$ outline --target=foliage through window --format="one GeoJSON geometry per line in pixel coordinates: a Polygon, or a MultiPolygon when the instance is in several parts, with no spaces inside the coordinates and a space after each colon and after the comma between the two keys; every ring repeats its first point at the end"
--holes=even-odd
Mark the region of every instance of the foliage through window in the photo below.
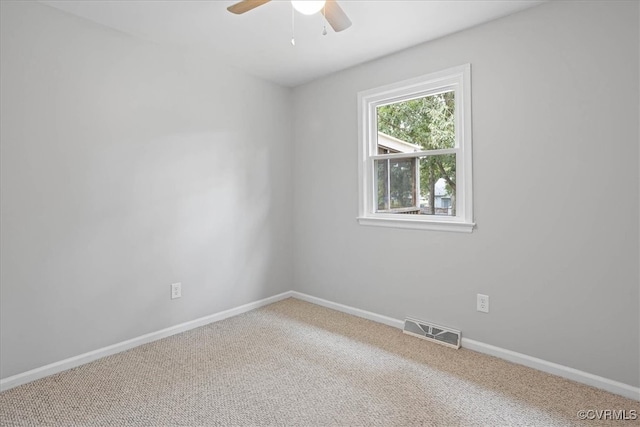
{"type": "Polygon", "coordinates": [[[361,154],[360,175],[360,222],[367,225],[379,225],[471,231],[473,227],[471,184],[470,79],[470,66],[466,65],[442,72],[386,87],[359,93],[361,154]]]}

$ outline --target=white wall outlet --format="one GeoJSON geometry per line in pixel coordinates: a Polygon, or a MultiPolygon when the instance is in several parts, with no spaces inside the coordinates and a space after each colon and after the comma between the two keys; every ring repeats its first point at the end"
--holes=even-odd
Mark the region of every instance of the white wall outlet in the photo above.
{"type": "Polygon", "coordinates": [[[481,294],[477,294],[477,311],[487,313],[489,313],[489,296],[481,294]]]}
{"type": "Polygon", "coordinates": [[[171,299],[181,298],[181,283],[173,283],[175,284],[171,284],[171,299]]]}

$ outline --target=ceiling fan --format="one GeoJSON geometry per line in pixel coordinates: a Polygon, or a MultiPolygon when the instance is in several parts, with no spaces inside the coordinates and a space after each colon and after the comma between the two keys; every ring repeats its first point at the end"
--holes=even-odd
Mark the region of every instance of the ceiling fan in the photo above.
{"type": "MultiPolygon", "coordinates": [[[[302,0],[291,2],[295,9],[304,14],[310,15],[317,12],[321,12],[331,27],[337,32],[342,31],[350,27],[352,23],[344,11],[335,0],[317,1],[308,1],[302,0]]],[[[235,14],[242,14],[249,11],[270,1],[271,0],[243,0],[228,7],[227,10],[235,14]]]]}

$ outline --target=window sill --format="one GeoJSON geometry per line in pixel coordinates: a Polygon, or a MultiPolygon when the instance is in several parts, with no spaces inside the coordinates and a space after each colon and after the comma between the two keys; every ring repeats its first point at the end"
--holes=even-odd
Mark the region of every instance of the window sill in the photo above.
{"type": "Polygon", "coordinates": [[[476,224],[471,222],[449,221],[440,221],[419,219],[403,218],[360,217],[359,217],[357,218],[359,225],[409,229],[428,230],[470,233],[472,232],[476,224]]]}

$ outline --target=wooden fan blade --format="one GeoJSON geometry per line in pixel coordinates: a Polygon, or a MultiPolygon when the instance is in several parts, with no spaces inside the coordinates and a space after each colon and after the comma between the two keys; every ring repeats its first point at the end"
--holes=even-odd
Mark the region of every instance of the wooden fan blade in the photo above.
{"type": "Polygon", "coordinates": [[[235,14],[242,14],[249,11],[270,1],[271,0],[244,0],[239,2],[228,7],[227,10],[235,14]]]}
{"type": "Polygon", "coordinates": [[[343,10],[338,4],[335,0],[327,0],[325,4],[324,11],[324,15],[327,21],[331,26],[335,32],[339,32],[344,30],[350,27],[352,23],[346,14],[343,10]]]}

